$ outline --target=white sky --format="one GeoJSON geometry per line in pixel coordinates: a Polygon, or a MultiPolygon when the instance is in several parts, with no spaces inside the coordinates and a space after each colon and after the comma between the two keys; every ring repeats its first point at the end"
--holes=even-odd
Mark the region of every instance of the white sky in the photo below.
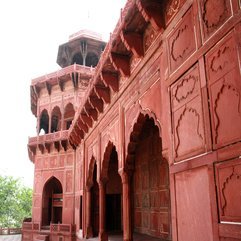
{"type": "Polygon", "coordinates": [[[24,184],[32,187],[33,181],[33,166],[28,157],[27,146],[28,136],[36,136],[36,118],[31,114],[29,87],[32,79],[54,71],[60,68],[56,63],[58,46],[68,41],[68,36],[82,29],[89,29],[101,33],[106,42],[109,38],[109,33],[113,31],[120,15],[120,9],[124,7],[126,0],[28,0],[2,0],[0,3],[0,79],[1,83],[0,96],[0,126],[1,130],[0,135],[0,149],[1,153],[0,162],[0,174],[24,178],[23,179],[24,184]]]}

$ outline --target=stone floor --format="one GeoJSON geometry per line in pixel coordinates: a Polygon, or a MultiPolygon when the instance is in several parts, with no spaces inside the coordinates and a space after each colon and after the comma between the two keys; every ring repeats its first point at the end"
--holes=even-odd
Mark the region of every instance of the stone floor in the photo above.
{"type": "MultiPolygon", "coordinates": [[[[138,234],[134,234],[133,237],[133,241],[163,241],[160,239],[151,237],[146,235],[138,234]]],[[[109,235],[108,240],[109,241],[123,241],[123,239],[122,235],[109,235]]],[[[91,241],[98,241],[98,237],[94,238],[88,239],[84,239],[82,240],[91,241]]]]}
{"type": "Polygon", "coordinates": [[[21,234],[17,234],[15,235],[0,235],[0,241],[21,241],[21,234]]]}
{"type": "MultiPolygon", "coordinates": [[[[161,241],[161,239],[154,238],[146,235],[134,234],[133,239],[133,241],[161,241]]],[[[0,235],[0,241],[21,241],[21,235],[0,235]]],[[[110,235],[108,240],[111,241],[123,241],[122,235],[110,235]]],[[[98,237],[94,238],[88,239],[84,239],[82,240],[91,241],[98,241],[98,237]]]]}

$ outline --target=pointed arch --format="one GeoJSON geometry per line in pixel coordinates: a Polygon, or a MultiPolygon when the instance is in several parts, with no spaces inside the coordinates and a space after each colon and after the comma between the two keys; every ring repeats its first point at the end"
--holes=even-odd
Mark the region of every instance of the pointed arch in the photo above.
{"type": "Polygon", "coordinates": [[[58,185],[55,187],[57,187],[56,191],[57,189],[62,191],[63,193],[63,185],[62,183],[56,176],[52,175],[52,176],[48,178],[45,182],[43,186],[43,190],[45,189],[48,184],[48,183],[53,182],[54,182],[58,185]]]}
{"type": "Polygon", "coordinates": [[[75,114],[75,110],[73,104],[70,102],[65,106],[64,111],[64,124],[63,128],[64,130],[68,130],[70,127],[74,118],[75,114]]]}
{"type": "Polygon", "coordinates": [[[60,131],[61,127],[61,121],[62,117],[61,119],[62,116],[59,106],[55,106],[52,110],[51,115],[51,133],[53,133],[59,131],[60,131]]]}
{"type": "Polygon", "coordinates": [[[49,131],[49,115],[47,110],[46,109],[42,110],[42,111],[40,115],[40,122],[39,129],[38,133],[40,133],[42,129],[44,130],[42,131],[46,132],[43,134],[47,134],[49,131]]]}
{"type": "Polygon", "coordinates": [[[107,179],[108,174],[108,170],[110,158],[111,153],[114,147],[116,150],[116,148],[112,142],[110,140],[106,146],[102,162],[101,171],[100,178],[103,179],[107,179]]]}
{"type": "Polygon", "coordinates": [[[73,56],[71,64],[74,64],[83,65],[83,57],[81,53],[80,52],[76,52],[78,53],[74,54],[74,56],[73,56]]]}
{"type": "Polygon", "coordinates": [[[49,226],[51,222],[52,223],[62,223],[62,219],[63,189],[62,183],[55,176],[51,176],[45,183],[43,187],[42,198],[42,226],[49,226]]]}
{"type": "Polygon", "coordinates": [[[93,52],[89,52],[86,57],[86,66],[91,67],[91,66],[94,67],[98,64],[98,59],[99,61],[97,54],[96,54],[93,52]]]}
{"type": "Polygon", "coordinates": [[[134,159],[135,154],[137,145],[142,128],[146,120],[151,119],[149,120],[153,120],[154,125],[158,128],[159,137],[161,138],[161,129],[160,124],[156,117],[154,113],[148,110],[145,110],[145,111],[141,109],[137,114],[133,121],[132,128],[131,127],[127,136],[127,140],[129,140],[129,141],[126,147],[126,160],[124,166],[124,168],[126,171],[131,170],[133,169],[134,159]]]}
{"type": "Polygon", "coordinates": [[[132,204],[129,219],[134,232],[151,236],[164,240],[168,240],[171,236],[170,210],[169,185],[169,166],[167,161],[162,156],[162,141],[160,135],[160,127],[158,123],[155,119],[155,115],[145,112],[140,112],[132,126],[129,137],[129,142],[127,145],[126,159],[124,165],[125,172],[129,175],[130,179],[131,191],[129,195],[132,204]],[[165,218],[157,220],[152,228],[146,226],[145,222],[139,221],[145,219],[147,216],[154,217],[161,214],[165,218]],[[159,226],[164,227],[163,230],[159,230],[159,226]],[[165,202],[161,202],[160,200],[166,200],[165,202]]]}
{"type": "Polygon", "coordinates": [[[94,173],[95,165],[97,165],[96,159],[95,159],[93,155],[90,160],[88,168],[88,172],[86,182],[86,188],[89,189],[93,186],[93,177],[94,173]]]}

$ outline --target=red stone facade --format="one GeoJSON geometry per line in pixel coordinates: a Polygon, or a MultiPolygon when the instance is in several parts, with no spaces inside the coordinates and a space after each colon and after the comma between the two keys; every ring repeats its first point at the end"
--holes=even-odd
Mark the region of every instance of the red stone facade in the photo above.
{"type": "Polygon", "coordinates": [[[147,241],[153,237],[159,240],[188,241],[241,241],[241,235],[241,81],[241,1],[235,0],[129,0],[123,9],[118,23],[106,46],[97,36],[84,31],[72,36],[69,42],[60,46],[57,61],[64,68],[54,73],[33,80],[31,86],[31,107],[38,120],[37,129],[38,135],[29,139],[28,147],[29,155],[35,166],[35,172],[32,221],[23,223],[23,241],[34,240],[67,241],[98,236],[100,241],[107,241],[109,233],[116,232],[123,233],[123,241],[132,241],[135,233],[144,234],[147,241]],[[43,136],[39,134],[41,128],[46,132],[43,136]]]}

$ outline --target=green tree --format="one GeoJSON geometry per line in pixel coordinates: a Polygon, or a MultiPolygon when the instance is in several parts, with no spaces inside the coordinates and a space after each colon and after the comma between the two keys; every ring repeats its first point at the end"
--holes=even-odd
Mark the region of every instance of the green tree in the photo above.
{"type": "Polygon", "coordinates": [[[9,176],[0,176],[0,227],[20,227],[24,218],[31,216],[32,198],[32,189],[24,186],[19,179],[14,178],[9,176]]]}

